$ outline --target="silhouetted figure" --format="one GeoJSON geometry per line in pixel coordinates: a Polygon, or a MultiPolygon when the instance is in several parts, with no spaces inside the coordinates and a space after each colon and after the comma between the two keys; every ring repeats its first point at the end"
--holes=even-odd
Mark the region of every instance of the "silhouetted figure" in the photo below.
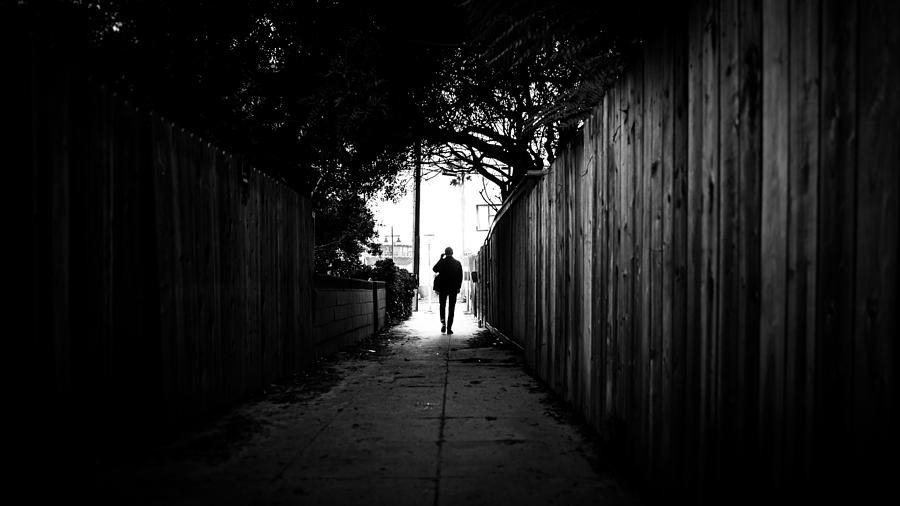
{"type": "Polygon", "coordinates": [[[433,267],[433,271],[438,273],[434,281],[434,289],[439,295],[439,312],[442,326],[440,331],[452,334],[452,328],[457,295],[459,293],[463,278],[461,263],[452,256],[453,252],[452,248],[447,247],[439,260],[433,267]],[[449,300],[449,312],[445,321],[445,303],[449,300]]]}

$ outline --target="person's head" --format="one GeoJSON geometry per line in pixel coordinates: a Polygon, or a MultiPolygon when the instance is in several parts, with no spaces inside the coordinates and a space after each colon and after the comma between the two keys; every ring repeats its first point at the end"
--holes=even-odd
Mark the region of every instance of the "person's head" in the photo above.
{"type": "Polygon", "coordinates": [[[450,247],[446,247],[445,250],[445,255],[448,256],[452,256],[453,254],[453,249],[450,247]]]}

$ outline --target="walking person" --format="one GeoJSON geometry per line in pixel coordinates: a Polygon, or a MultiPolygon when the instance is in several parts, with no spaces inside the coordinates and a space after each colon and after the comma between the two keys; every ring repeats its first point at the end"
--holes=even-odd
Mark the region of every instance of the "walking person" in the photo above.
{"type": "Polygon", "coordinates": [[[448,334],[453,334],[452,327],[454,319],[454,315],[457,296],[460,290],[463,276],[461,263],[453,257],[453,248],[447,247],[433,268],[434,272],[438,273],[435,278],[434,289],[439,295],[439,311],[441,322],[441,333],[445,332],[448,334]],[[445,317],[445,303],[449,302],[449,307],[445,317]]]}

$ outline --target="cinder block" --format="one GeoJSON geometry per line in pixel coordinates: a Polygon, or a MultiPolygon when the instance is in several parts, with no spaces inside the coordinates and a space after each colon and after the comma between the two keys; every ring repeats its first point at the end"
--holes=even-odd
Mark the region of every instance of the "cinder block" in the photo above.
{"type": "Polygon", "coordinates": [[[327,308],[317,308],[315,312],[314,325],[323,325],[334,320],[334,315],[333,308],[329,307],[327,308]]]}
{"type": "Polygon", "coordinates": [[[335,305],[336,301],[336,296],[334,292],[330,290],[318,290],[317,293],[316,302],[319,307],[330,307],[335,305]]]}
{"type": "Polygon", "coordinates": [[[345,320],[338,320],[332,322],[325,327],[325,331],[328,336],[332,338],[341,334],[347,330],[348,326],[345,320]]]}
{"type": "Polygon", "coordinates": [[[330,306],[338,306],[343,304],[342,298],[342,294],[339,292],[331,292],[329,295],[329,300],[330,306]]]}
{"type": "Polygon", "coordinates": [[[334,320],[341,320],[345,319],[351,315],[351,307],[346,305],[342,305],[334,308],[334,320]]]}

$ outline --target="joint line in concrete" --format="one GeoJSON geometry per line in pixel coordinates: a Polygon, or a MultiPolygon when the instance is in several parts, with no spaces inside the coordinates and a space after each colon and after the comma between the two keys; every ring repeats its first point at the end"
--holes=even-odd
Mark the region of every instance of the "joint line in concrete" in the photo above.
{"type": "Polygon", "coordinates": [[[447,347],[445,353],[445,373],[443,383],[443,392],[442,403],[439,427],[439,435],[437,443],[438,448],[435,483],[434,506],[439,506],[441,478],[442,452],[445,439],[444,435],[446,418],[447,389],[448,385],[449,370],[451,343],[451,337],[449,333],[447,336],[447,347]]]}

